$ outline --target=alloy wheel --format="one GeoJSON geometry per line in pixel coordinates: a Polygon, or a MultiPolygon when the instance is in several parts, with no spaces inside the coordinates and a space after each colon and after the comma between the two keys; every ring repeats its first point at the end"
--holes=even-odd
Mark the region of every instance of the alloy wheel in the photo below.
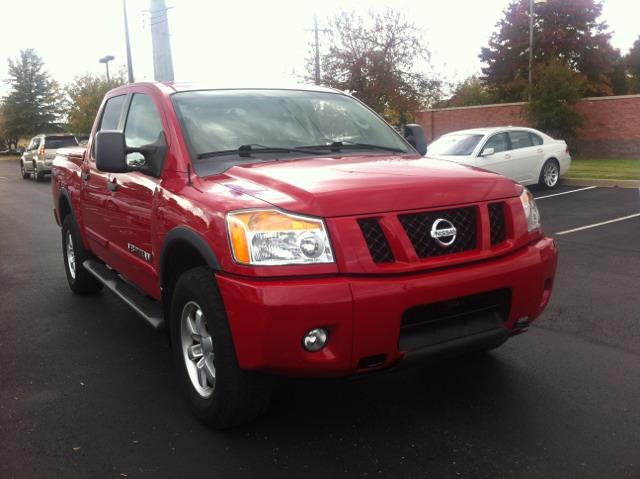
{"type": "Polygon", "coordinates": [[[73,241],[71,231],[68,231],[66,237],[66,248],[67,264],[71,278],[75,280],[76,276],[76,260],[73,241]]]}
{"type": "Polygon", "coordinates": [[[214,360],[213,340],[208,328],[202,309],[195,301],[188,301],[183,308],[180,323],[180,334],[183,357],[187,373],[194,389],[201,397],[208,398],[214,393],[216,382],[216,371],[214,360]]]}
{"type": "Polygon", "coordinates": [[[556,164],[551,162],[547,164],[546,163],[543,173],[544,182],[547,187],[552,187],[556,185],[558,181],[559,177],[558,168],[556,164]]]}

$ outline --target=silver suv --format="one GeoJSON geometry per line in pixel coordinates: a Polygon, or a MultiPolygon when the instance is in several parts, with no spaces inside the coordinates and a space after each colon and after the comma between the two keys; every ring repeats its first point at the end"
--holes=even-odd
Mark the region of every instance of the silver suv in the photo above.
{"type": "Polygon", "coordinates": [[[30,177],[37,181],[41,181],[44,177],[44,175],[50,173],[52,162],[56,154],[56,150],[60,148],[78,146],[78,142],[74,136],[70,134],[41,134],[32,138],[27,148],[20,159],[21,176],[25,179],[30,177]]]}

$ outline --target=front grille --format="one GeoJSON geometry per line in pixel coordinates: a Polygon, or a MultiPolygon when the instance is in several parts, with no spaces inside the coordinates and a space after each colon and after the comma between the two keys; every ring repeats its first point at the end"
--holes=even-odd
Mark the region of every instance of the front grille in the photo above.
{"type": "Polygon", "coordinates": [[[504,207],[504,203],[492,203],[488,205],[490,225],[490,231],[491,245],[496,245],[502,243],[506,238],[506,229],[504,207]]]}
{"type": "Polygon", "coordinates": [[[360,218],[358,222],[366,242],[372,258],[375,263],[389,263],[394,261],[394,257],[390,247],[382,229],[380,226],[377,218],[360,218]]]}
{"type": "MultiPolygon", "coordinates": [[[[476,249],[477,240],[477,211],[475,207],[462,208],[439,211],[399,215],[398,218],[411,242],[417,254],[421,258],[433,257],[476,249]],[[449,246],[444,246],[431,236],[431,232],[434,222],[441,218],[453,224],[456,229],[456,238],[449,246]]],[[[447,242],[452,239],[445,237],[440,239],[447,242]]]]}
{"type": "Polygon", "coordinates": [[[502,328],[509,317],[511,301],[511,292],[508,288],[488,292],[435,303],[425,304],[413,307],[405,311],[402,317],[399,344],[400,350],[407,351],[429,346],[484,332],[489,330],[502,328]]]}

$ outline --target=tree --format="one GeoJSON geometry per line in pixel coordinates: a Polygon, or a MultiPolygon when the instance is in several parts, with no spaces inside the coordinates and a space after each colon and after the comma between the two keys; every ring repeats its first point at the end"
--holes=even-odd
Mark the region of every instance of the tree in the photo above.
{"type": "Polygon", "coordinates": [[[441,104],[446,107],[458,107],[482,105],[490,104],[495,101],[494,94],[486,84],[481,79],[474,75],[459,83],[455,88],[452,97],[441,104]]]}
{"type": "MultiPolygon", "coordinates": [[[[535,4],[534,27],[534,65],[558,61],[574,71],[583,75],[585,79],[584,92],[590,96],[611,95],[612,91],[609,76],[612,72],[616,51],[610,44],[610,34],[606,23],[599,20],[602,10],[602,4],[597,0],[547,0],[547,3],[535,4]]],[[[482,70],[488,83],[495,86],[501,101],[519,101],[525,99],[528,85],[529,37],[529,0],[515,0],[504,10],[504,16],[497,25],[497,31],[491,36],[488,47],[482,48],[480,58],[487,65],[482,70]]]]}
{"type": "MultiPolygon", "coordinates": [[[[322,73],[321,82],[326,85],[348,91],[391,122],[397,124],[404,124],[411,121],[415,112],[427,106],[440,96],[441,81],[419,70],[419,66],[427,67],[430,54],[423,42],[420,30],[399,13],[388,9],[380,13],[370,12],[366,19],[352,13],[342,12],[329,21],[330,31],[328,53],[321,56],[322,73]]],[[[313,77],[311,67],[308,76],[313,77]]]]}
{"type": "Polygon", "coordinates": [[[31,135],[35,133],[54,131],[60,131],[59,123],[63,109],[64,98],[58,85],[44,69],[43,59],[32,49],[20,50],[20,55],[15,59],[8,59],[9,71],[9,77],[6,82],[10,85],[10,92],[4,100],[3,111],[5,126],[5,133],[12,139],[31,135]]]}
{"type": "Polygon", "coordinates": [[[75,78],[73,82],[66,87],[66,92],[69,98],[69,107],[67,111],[67,120],[69,131],[76,133],[90,133],[93,123],[105,94],[110,90],[125,83],[124,79],[121,75],[113,78],[109,81],[100,77],[89,74],[86,74],[75,78]]]}
{"type": "Polygon", "coordinates": [[[548,64],[537,66],[535,71],[536,79],[531,92],[531,101],[526,105],[525,113],[533,126],[555,137],[564,139],[570,144],[575,137],[577,129],[583,124],[583,117],[575,109],[575,105],[581,97],[586,83],[584,76],[575,72],[567,66],[557,60],[548,64]]]}

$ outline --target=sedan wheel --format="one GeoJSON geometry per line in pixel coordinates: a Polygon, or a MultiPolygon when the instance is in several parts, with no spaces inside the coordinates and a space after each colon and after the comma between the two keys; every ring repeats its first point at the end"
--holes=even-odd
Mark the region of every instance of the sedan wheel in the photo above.
{"type": "Polygon", "coordinates": [[[543,166],[540,177],[540,181],[539,184],[546,189],[550,189],[555,187],[558,183],[560,174],[559,171],[559,167],[558,163],[554,160],[548,160],[543,166]]]}

